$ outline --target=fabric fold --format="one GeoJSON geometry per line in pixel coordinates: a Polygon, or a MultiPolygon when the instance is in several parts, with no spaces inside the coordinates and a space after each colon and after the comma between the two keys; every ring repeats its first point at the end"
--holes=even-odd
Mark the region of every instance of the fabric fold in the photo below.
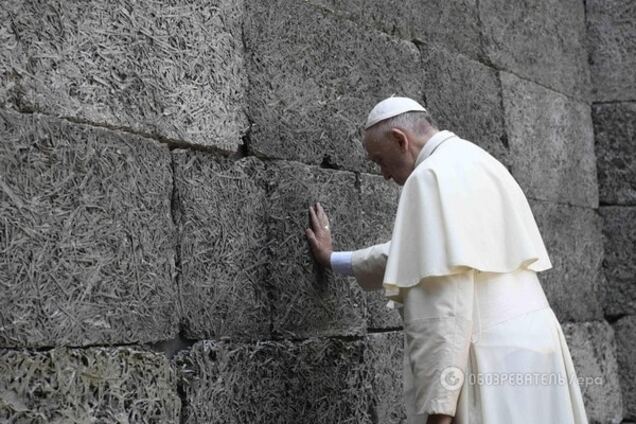
{"type": "Polygon", "coordinates": [[[383,283],[386,296],[399,301],[399,287],[413,287],[426,277],[450,275],[473,269],[477,271],[507,273],[523,268],[537,272],[551,268],[551,263],[529,205],[519,185],[503,165],[482,148],[451,133],[433,151],[422,149],[429,157],[418,157],[418,165],[406,181],[400,196],[383,283]]]}

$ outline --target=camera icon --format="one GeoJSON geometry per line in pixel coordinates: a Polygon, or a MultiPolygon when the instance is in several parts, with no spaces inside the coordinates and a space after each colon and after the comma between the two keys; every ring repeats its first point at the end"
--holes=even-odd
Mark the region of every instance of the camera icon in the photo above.
{"type": "Polygon", "coordinates": [[[440,381],[442,386],[447,390],[451,390],[451,391],[459,389],[463,385],[464,379],[464,372],[459,368],[451,366],[452,367],[446,367],[442,372],[440,376],[440,381]]]}

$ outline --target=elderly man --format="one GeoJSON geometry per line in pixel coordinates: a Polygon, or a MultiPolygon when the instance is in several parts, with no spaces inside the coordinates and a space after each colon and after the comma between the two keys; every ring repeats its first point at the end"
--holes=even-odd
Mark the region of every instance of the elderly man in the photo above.
{"type": "Polygon", "coordinates": [[[333,252],[328,218],[319,203],[309,209],[311,226],[306,233],[313,255],[320,264],[342,274],[353,275],[364,290],[383,289],[388,299],[398,306],[404,328],[404,384],[405,404],[409,423],[503,424],[526,423],[582,424],[587,422],[577,378],[562,330],[545,296],[536,273],[552,267],[528,203],[521,189],[506,168],[486,151],[448,131],[438,131],[426,110],[411,98],[391,97],[377,104],[369,113],[362,142],[370,160],[378,164],[385,179],[391,179],[402,186],[391,241],[352,252],[333,252]]]}

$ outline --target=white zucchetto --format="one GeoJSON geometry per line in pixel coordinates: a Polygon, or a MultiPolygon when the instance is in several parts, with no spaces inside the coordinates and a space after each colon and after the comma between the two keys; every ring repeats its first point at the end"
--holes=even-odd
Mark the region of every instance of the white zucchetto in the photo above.
{"type": "Polygon", "coordinates": [[[367,129],[379,122],[396,116],[406,112],[415,111],[427,111],[424,107],[414,100],[406,97],[389,97],[375,105],[369,114],[364,128],[367,129]]]}

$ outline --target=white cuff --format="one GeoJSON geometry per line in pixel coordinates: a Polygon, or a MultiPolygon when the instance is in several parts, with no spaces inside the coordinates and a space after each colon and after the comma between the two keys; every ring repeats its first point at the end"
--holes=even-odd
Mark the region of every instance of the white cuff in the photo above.
{"type": "Polygon", "coordinates": [[[332,252],[330,259],[331,268],[334,273],[347,276],[353,276],[352,259],[352,251],[343,251],[341,252],[332,252]]]}

